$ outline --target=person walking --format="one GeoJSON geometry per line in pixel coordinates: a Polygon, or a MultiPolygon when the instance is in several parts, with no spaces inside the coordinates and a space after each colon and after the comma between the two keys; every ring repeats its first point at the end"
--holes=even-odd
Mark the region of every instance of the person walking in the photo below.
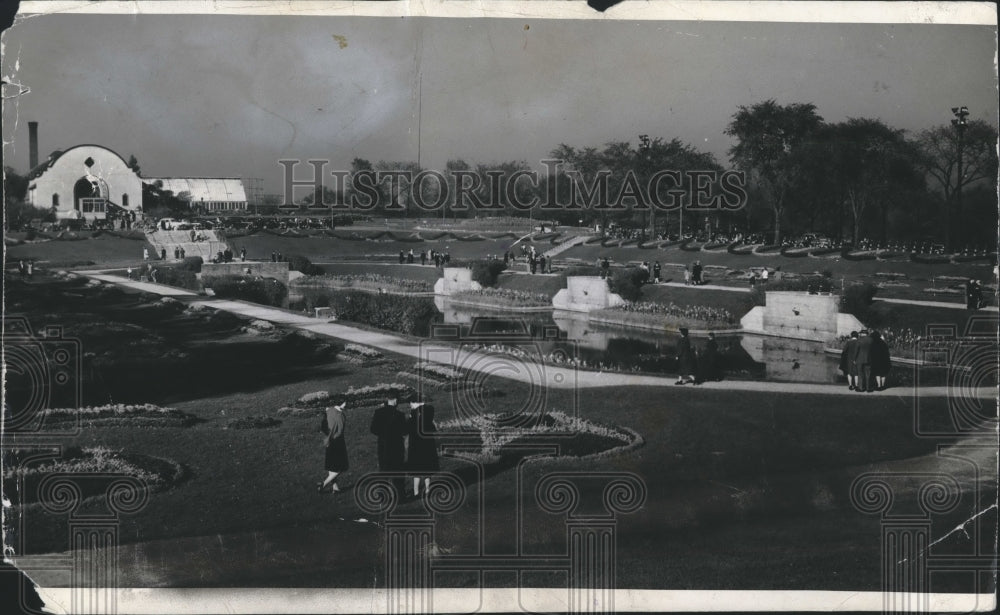
{"type": "Polygon", "coordinates": [[[241,248],[240,256],[241,258],[241,262],[245,262],[246,260],[246,250],[245,246],[241,248]]]}
{"type": "Polygon", "coordinates": [[[861,330],[859,337],[858,342],[854,350],[854,359],[858,381],[855,390],[862,392],[873,392],[874,388],[871,382],[871,355],[872,339],[867,330],[861,330]]]}
{"type": "Polygon", "coordinates": [[[677,354],[676,358],[677,360],[678,380],[674,383],[677,385],[682,385],[687,383],[696,384],[695,374],[697,371],[697,364],[693,349],[688,335],[689,331],[687,328],[680,328],[680,333],[681,337],[678,343],[677,354]]]}
{"type": "Polygon", "coordinates": [[[144,247],[143,250],[143,260],[148,262],[149,258],[149,252],[148,248],[144,247]]]}
{"type": "Polygon", "coordinates": [[[700,261],[695,261],[692,271],[693,284],[698,285],[703,284],[702,275],[702,266],[700,261]]]}
{"type": "Polygon", "coordinates": [[[26,264],[23,259],[18,261],[18,270],[20,278],[24,279],[27,271],[26,264]]]}
{"type": "Polygon", "coordinates": [[[653,279],[655,284],[661,283],[661,265],[658,260],[654,262],[653,271],[653,279]]]}
{"type": "Polygon", "coordinates": [[[715,381],[722,380],[722,375],[719,362],[718,344],[714,333],[710,332],[703,352],[698,359],[698,366],[701,372],[700,377],[700,381],[715,381]]]}
{"type": "Polygon", "coordinates": [[[886,342],[878,331],[873,331],[871,334],[872,341],[870,354],[871,374],[874,380],[874,389],[880,391],[885,390],[886,386],[886,379],[891,367],[891,357],[890,350],[886,342]]]}
{"type": "Polygon", "coordinates": [[[609,270],[610,266],[609,259],[605,256],[601,262],[601,278],[606,280],[609,276],[609,270]]]}
{"type": "Polygon", "coordinates": [[[325,435],[324,441],[325,451],[325,468],[328,476],[316,486],[318,492],[324,491],[327,487],[331,487],[331,493],[337,493],[341,491],[336,481],[339,474],[349,469],[349,461],[345,438],[345,416],[343,411],[346,405],[346,401],[338,405],[327,407],[319,430],[325,435]]]}
{"type": "Polygon", "coordinates": [[[692,276],[691,265],[685,265],[684,278],[685,282],[685,286],[691,285],[692,280],[692,276]]]}
{"type": "Polygon", "coordinates": [[[769,272],[767,268],[768,267],[764,267],[761,272],[761,283],[765,285],[767,284],[769,277],[769,272]]]}
{"type": "Polygon", "coordinates": [[[392,394],[385,403],[374,411],[370,425],[370,432],[377,437],[377,457],[379,471],[399,474],[391,479],[398,496],[402,499],[405,487],[402,474],[405,469],[405,440],[408,430],[408,425],[406,417],[398,404],[398,396],[392,394]]]}
{"type": "Polygon", "coordinates": [[[420,254],[420,261],[422,266],[425,266],[427,262],[427,254],[426,250],[422,250],[420,254]]]}
{"type": "Polygon", "coordinates": [[[852,331],[842,351],[840,359],[839,369],[845,376],[848,382],[849,390],[855,390],[857,385],[857,371],[855,361],[855,355],[858,342],[858,331],[852,331]]]}
{"type": "Polygon", "coordinates": [[[434,420],[434,407],[422,399],[409,404],[411,410],[408,422],[408,439],[407,471],[411,474],[413,482],[413,497],[421,496],[420,482],[422,478],[424,486],[423,494],[426,498],[430,485],[430,476],[440,470],[440,465],[435,435],[436,427],[434,420]]]}

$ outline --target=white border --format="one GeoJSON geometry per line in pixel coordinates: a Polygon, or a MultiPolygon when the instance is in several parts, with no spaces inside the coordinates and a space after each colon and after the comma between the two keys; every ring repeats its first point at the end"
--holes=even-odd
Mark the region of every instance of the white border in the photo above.
{"type": "MultiPolygon", "coordinates": [[[[992,612],[996,605],[996,597],[991,594],[901,594],[887,595],[880,592],[820,591],[710,591],[688,590],[614,590],[611,610],[618,612],[686,611],[815,612],[842,612],[906,610],[906,606],[924,612],[992,612]]],[[[256,588],[168,589],[128,588],[118,590],[115,595],[117,604],[116,615],[150,615],[164,613],[183,615],[222,613],[232,614],[269,613],[337,614],[344,613],[377,614],[387,613],[386,591],[381,589],[278,589],[256,588]]],[[[511,612],[567,612],[567,589],[523,588],[519,589],[433,589],[431,603],[434,613],[511,612]]],[[[56,613],[69,613],[72,588],[38,590],[49,611],[56,613]]],[[[93,603],[84,591],[78,604],[99,604],[103,594],[93,603]]],[[[604,612],[606,605],[594,605],[594,612],[604,612]]]]}
{"type": "Polygon", "coordinates": [[[392,2],[362,2],[303,0],[267,1],[255,0],[218,0],[209,2],[193,0],[138,1],[108,0],[98,2],[75,0],[50,1],[28,0],[21,3],[19,13],[24,16],[61,13],[88,14],[160,14],[179,13],[233,15],[358,16],[476,18],[637,20],[718,21],[849,23],[902,23],[997,25],[997,5],[993,2],[869,2],[750,1],[722,0],[708,2],[702,0],[648,1],[626,0],[601,13],[592,9],[582,0],[545,0],[525,1],[503,0],[400,0],[392,2]]]}

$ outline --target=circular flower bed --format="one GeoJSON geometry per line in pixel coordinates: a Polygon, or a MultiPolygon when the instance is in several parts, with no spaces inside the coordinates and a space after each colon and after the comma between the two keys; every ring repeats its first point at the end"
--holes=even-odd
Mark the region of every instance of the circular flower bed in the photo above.
{"type": "Polygon", "coordinates": [[[127,476],[140,480],[150,492],[162,491],[177,483],[184,475],[184,469],[174,461],[144,455],[134,454],[99,446],[84,448],[71,447],[65,450],[61,458],[21,463],[21,459],[34,455],[31,451],[10,451],[4,458],[4,480],[20,480],[19,489],[5,491],[14,505],[39,502],[41,482],[49,475],[80,475],[80,480],[73,480],[80,498],[102,497],[109,484],[118,477],[127,476]]]}
{"type": "Polygon", "coordinates": [[[559,448],[555,456],[541,457],[531,460],[536,461],[595,459],[623,453],[642,446],[645,440],[636,432],[626,428],[595,423],[557,411],[551,411],[529,421],[513,421],[506,415],[491,414],[462,418],[438,423],[438,429],[445,443],[460,445],[453,454],[488,466],[513,467],[528,455],[525,445],[555,445],[559,448]]]}

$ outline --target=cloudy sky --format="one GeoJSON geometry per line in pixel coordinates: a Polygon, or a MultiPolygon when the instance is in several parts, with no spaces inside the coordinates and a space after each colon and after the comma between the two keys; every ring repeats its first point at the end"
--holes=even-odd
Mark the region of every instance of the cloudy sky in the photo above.
{"type": "Polygon", "coordinates": [[[3,128],[5,163],[23,172],[28,166],[27,120],[40,122],[40,155],[81,143],[98,143],[139,159],[145,176],[218,175],[264,178],[266,192],[281,192],[281,158],[323,158],[343,169],[354,159],[416,160],[418,84],[422,80],[422,165],[441,169],[449,158],[463,158],[472,163],[522,159],[533,166],[559,143],[599,146],[611,140],[637,141],[637,134],[682,139],[726,161],[730,140],[722,132],[737,107],[774,97],[779,103],[812,102],[827,121],[871,116],[912,132],[950,121],[950,106],[968,105],[973,117],[994,122],[997,114],[996,30],[993,26],[820,24],[492,19],[103,15],[48,15],[26,19],[4,33],[3,75],[31,89],[16,99],[5,89],[3,128]]]}

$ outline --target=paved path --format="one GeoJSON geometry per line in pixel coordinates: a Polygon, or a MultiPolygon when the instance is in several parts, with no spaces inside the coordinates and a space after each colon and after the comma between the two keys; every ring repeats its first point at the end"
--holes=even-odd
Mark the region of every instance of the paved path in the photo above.
{"type": "Polygon", "coordinates": [[[175,287],[154,283],[128,280],[124,279],[119,276],[97,273],[86,271],[80,271],[76,273],[92,279],[119,285],[150,293],[158,294],[162,296],[197,296],[197,293],[175,287]]]}
{"type": "MultiPolygon", "coordinates": [[[[428,360],[502,377],[529,384],[536,384],[559,389],[580,389],[627,386],[675,386],[675,378],[610,372],[579,371],[573,368],[524,362],[507,356],[474,351],[427,340],[412,341],[389,333],[364,330],[334,322],[327,322],[297,313],[247,302],[219,299],[203,299],[190,302],[250,318],[270,321],[353,343],[362,344],[421,360],[428,360]]],[[[779,393],[838,395],[857,397],[857,393],[837,384],[797,383],[728,380],[720,382],[707,382],[692,388],[703,390],[716,390],[779,393]]],[[[114,276],[81,272],[89,277],[135,289],[168,296],[194,296],[193,292],[158,284],[130,281],[114,276]]],[[[920,397],[942,397],[955,395],[948,386],[920,387],[920,397]]],[[[914,389],[903,387],[870,394],[900,398],[910,398],[914,389]]],[[[980,387],[970,396],[985,399],[996,399],[996,387],[980,387]]]]}

